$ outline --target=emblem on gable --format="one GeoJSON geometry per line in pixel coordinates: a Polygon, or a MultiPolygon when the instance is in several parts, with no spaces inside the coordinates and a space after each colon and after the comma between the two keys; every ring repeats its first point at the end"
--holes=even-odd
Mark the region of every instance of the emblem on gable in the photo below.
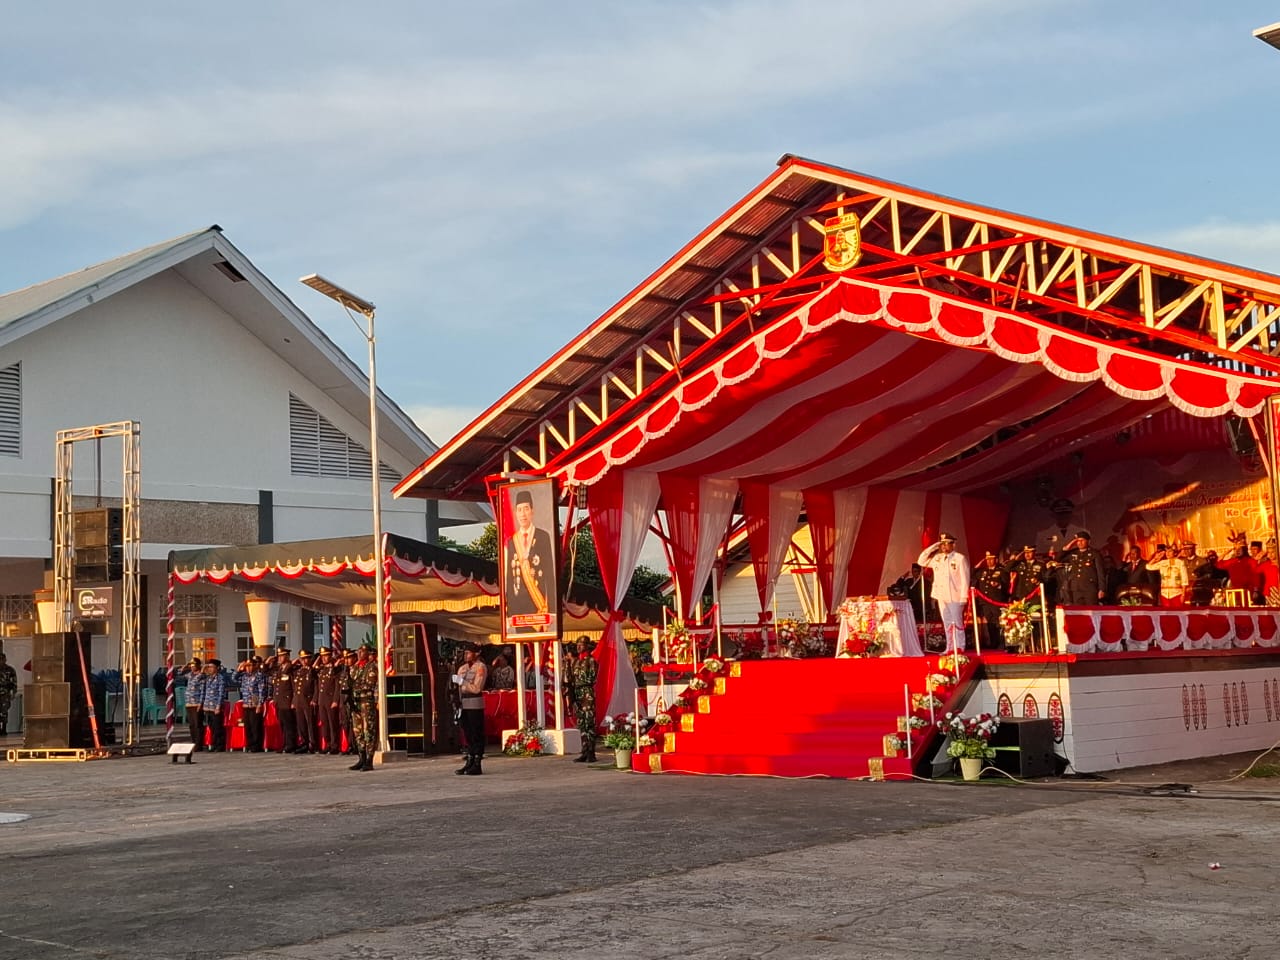
{"type": "Polygon", "coordinates": [[[824,220],[824,264],[830,271],[841,271],[856,265],[861,258],[860,224],[857,214],[846,214],[824,220]]]}

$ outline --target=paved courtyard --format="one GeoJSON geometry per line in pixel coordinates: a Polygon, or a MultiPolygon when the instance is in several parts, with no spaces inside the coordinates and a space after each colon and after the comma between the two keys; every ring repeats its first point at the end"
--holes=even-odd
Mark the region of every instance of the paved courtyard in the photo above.
{"type": "Polygon", "coordinates": [[[273,958],[295,960],[458,958],[745,958],[1170,957],[1273,958],[1278,951],[1273,854],[1280,839],[1280,783],[1258,779],[1216,785],[1214,769],[1133,772],[1110,783],[1058,782],[1051,787],[639,776],[555,759],[489,759],[484,777],[455,777],[453,759],[410,761],[363,774],[346,771],[347,758],[221,755],[175,766],[162,757],[0,766],[0,814],[29,814],[31,819],[0,825],[0,957],[27,960],[87,958],[273,958]],[[1197,793],[1143,791],[1181,772],[1198,776],[1197,793]]]}

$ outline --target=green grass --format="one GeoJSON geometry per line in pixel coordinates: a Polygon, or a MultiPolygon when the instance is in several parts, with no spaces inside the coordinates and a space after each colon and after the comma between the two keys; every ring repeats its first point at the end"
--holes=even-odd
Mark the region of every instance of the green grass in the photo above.
{"type": "Polygon", "coordinates": [[[1245,775],[1247,778],[1269,778],[1280,777],[1280,762],[1272,763],[1260,763],[1251,768],[1245,775]]]}

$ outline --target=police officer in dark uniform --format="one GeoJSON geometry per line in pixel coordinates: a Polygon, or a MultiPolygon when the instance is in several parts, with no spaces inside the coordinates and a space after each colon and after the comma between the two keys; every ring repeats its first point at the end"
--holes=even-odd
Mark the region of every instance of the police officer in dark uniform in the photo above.
{"type": "Polygon", "coordinates": [[[309,651],[301,650],[293,671],[294,707],[298,737],[298,752],[311,754],[318,753],[318,733],[316,725],[316,678],[309,651]]]}
{"type": "Polygon", "coordinates": [[[280,647],[270,669],[272,701],[283,737],[282,753],[295,753],[297,745],[297,726],[294,705],[293,665],[290,659],[291,649],[284,647],[280,647]]]}
{"type": "Polygon", "coordinates": [[[1009,599],[1010,572],[999,564],[996,555],[987,550],[984,557],[978,562],[972,577],[972,582],[978,593],[975,599],[977,613],[984,623],[980,646],[987,651],[1001,651],[1004,647],[1003,632],[1000,626],[1000,605],[1009,599]]]}
{"type": "Polygon", "coordinates": [[[338,683],[343,668],[332,659],[328,648],[322,647],[318,652],[314,673],[316,682],[316,708],[318,716],[323,750],[331,755],[338,755],[340,751],[339,696],[338,683]]]}
{"type": "MultiPolygon", "coordinates": [[[[1015,601],[1022,601],[1029,605],[1040,605],[1039,589],[1042,584],[1046,585],[1045,599],[1048,606],[1049,622],[1052,623],[1052,596],[1048,588],[1054,584],[1053,569],[1046,558],[1039,556],[1033,546],[1026,544],[1020,557],[1011,560],[1007,566],[1010,577],[1009,599],[1015,601]]],[[[1038,619],[1033,625],[1033,645],[1040,646],[1044,643],[1042,624],[1038,619]]]]}
{"type": "Polygon", "coordinates": [[[1056,575],[1059,586],[1058,596],[1062,604],[1077,606],[1096,606],[1105,598],[1106,580],[1100,553],[1090,546],[1090,533],[1082,530],[1078,532],[1075,538],[1067,543],[1056,575]]]}

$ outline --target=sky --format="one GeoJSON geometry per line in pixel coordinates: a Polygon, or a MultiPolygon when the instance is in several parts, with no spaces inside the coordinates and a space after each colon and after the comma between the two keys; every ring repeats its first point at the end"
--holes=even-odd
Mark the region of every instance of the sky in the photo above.
{"type": "Polygon", "coordinates": [[[1280,19],[1280,3],[1081,0],[830,0],[688,0],[435,3],[225,0],[218,4],[62,2],[7,4],[0,55],[0,293],[14,290],[214,223],[362,367],[365,342],[340,307],[296,282],[316,271],[377,304],[378,384],[441,444],[605,311],[792,153],[981,204],[1280,273],[1280,201],[1275,192],[1280,53],[1251,36],[1252,29],[1280,19]]]}

